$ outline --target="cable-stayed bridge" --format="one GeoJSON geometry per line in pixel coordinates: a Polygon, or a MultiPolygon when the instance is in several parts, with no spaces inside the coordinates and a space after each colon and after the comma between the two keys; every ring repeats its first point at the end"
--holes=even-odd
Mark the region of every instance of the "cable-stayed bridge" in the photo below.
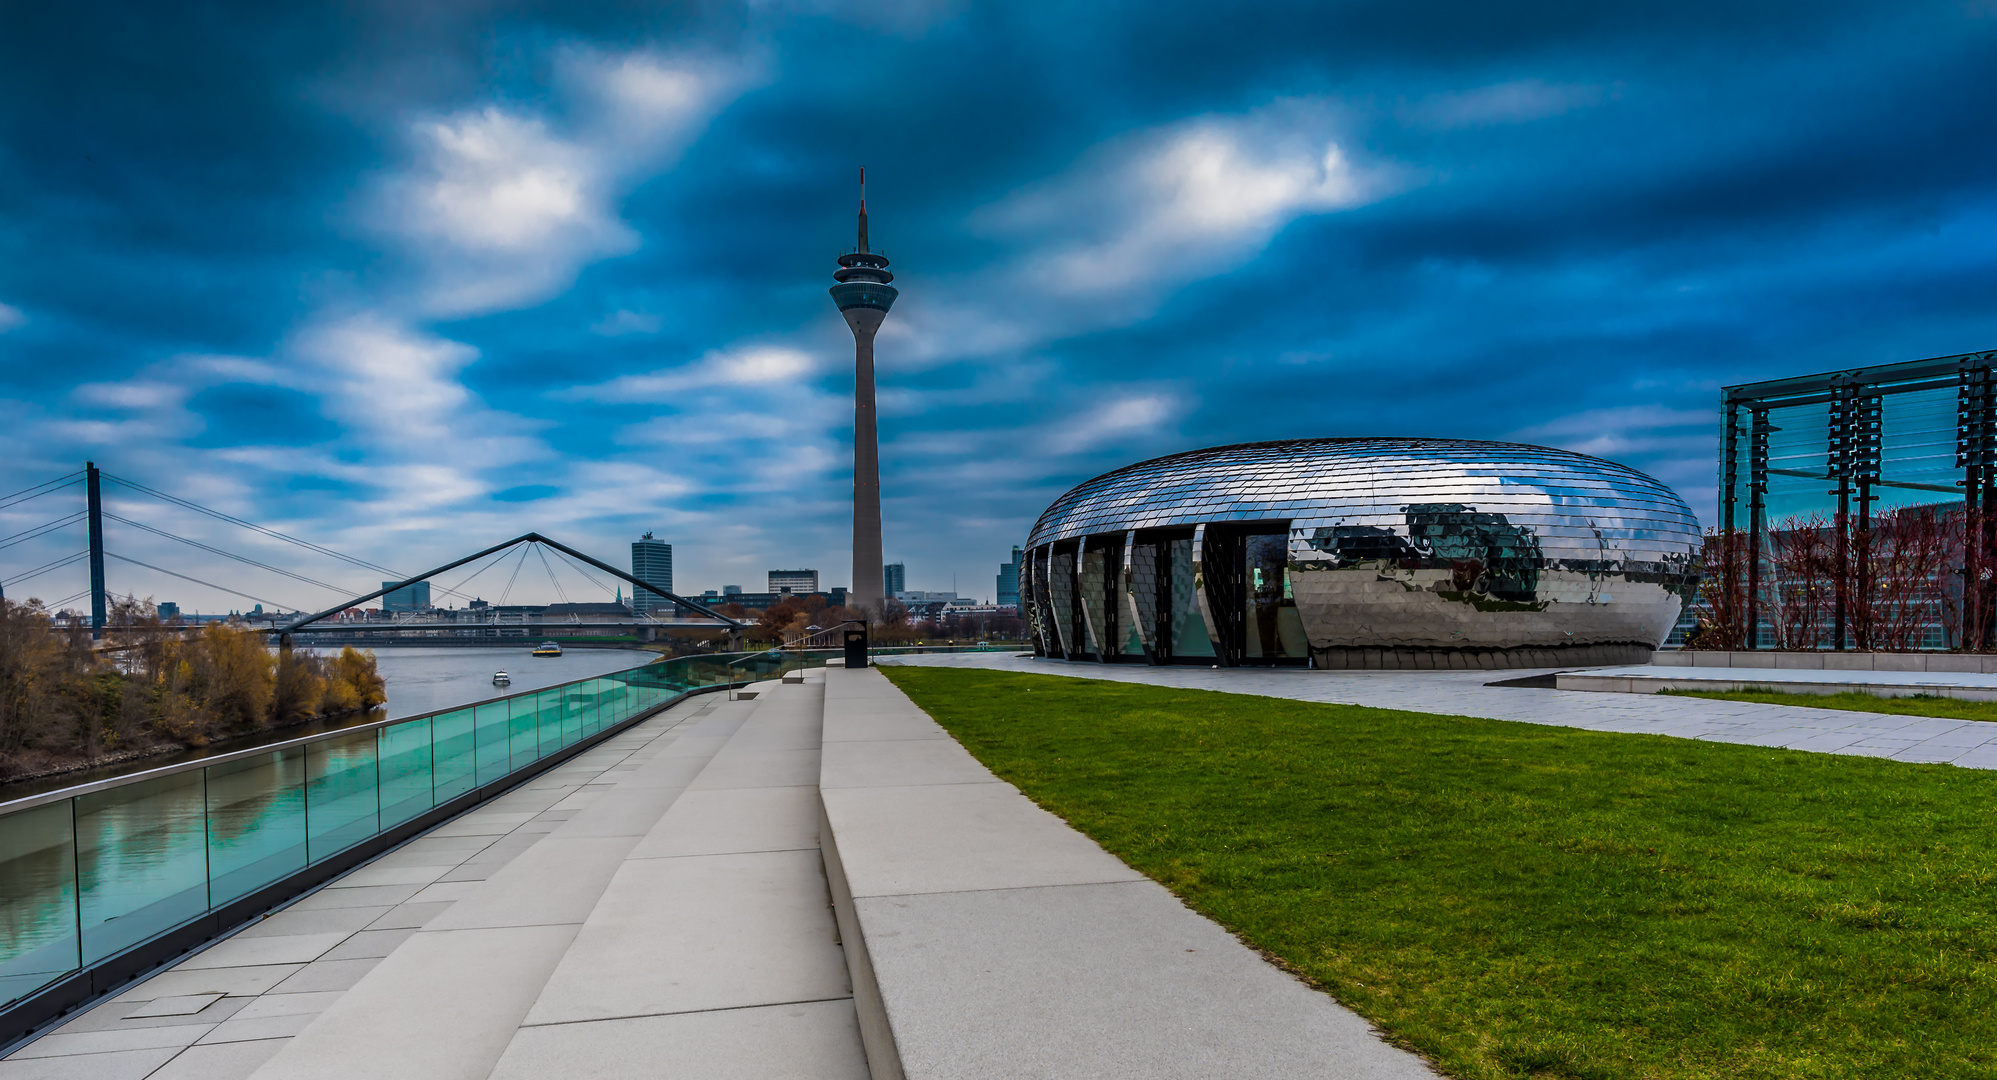
{"type": "Polygon", "coordinates": [[[138,590],[109,588],[109,566],[129,567],[137,580],[172,578],[267,607],[263,628],[287,644],[297,635],[313,643],[518,644],[521,638],[541,636],[652,638],[666,632],[718,631],[729,644],[738,644],[742,623],[536,532],[526,533],[417,574],[404,573],[103,470],[88,462],[84,469],[0,497],[0,514],[20,519],[29,505],[52,515],[0,539],[0,597],[21,595],[21,587],[87,563],[86,587],[45,605],[53,613],[88,598],[91,636],[116,639],[121,628],[110,616],[117,594],[137,595],[138,590]],[[218,542],[186,536],[138,508],[156,505],[216,522],[263,549],[290,549],[301,560],[336,563],[349,573],[358,568],[379,576],[383,587],[365,592],[315,576],[267,553],[258,558],[218,542]],[[432,591],[462,604],[434,610],[391,612],[387,603],[372,613],[362,605],[428,581],[432,591]],[[223,563],[247,568],[227,585],[201,577],[168,555],[154,555],[159,540],[182,546],[200,564],[223,563]],[[633,599],[646,594],[663,612],[636,615],[615,604],[572,601],[570,585],[581,595],[612,595],[606,577],[630,586],[633,599]],[[46,549],[80,531],[84,546],[31,566],[8,566],[9,552],[46,549]],[[534,588],[538,569],[560,603],[508,605],[517,587],[534,588]],[[144,559],[107,547],[107,523],[143,545],[144,559]],[[303,605],[257,594],[266,590],[295,594],[303,586],[320,592],[303,605]],[[488,604],[470,591],[483,579],[489,585],[504,580],[495,603],[488,604]],[[105,504],[107,486],[120,496],[113,509],[105,504]]]}

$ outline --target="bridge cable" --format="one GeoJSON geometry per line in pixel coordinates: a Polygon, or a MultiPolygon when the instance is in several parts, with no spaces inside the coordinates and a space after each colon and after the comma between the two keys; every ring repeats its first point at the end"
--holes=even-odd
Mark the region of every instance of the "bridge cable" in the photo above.
{"type": "Polygon", "coordinates": [[[507,584],[501,594],[497,606],[504,606],[512,588],[519,575],[521,568],[524,564],[526,546],[521,546],[519,559],[507,584]]]}
{"type": "Polygon", "coordinates": [[[30,540],[83,520],[87,515],[87,511],[78,511],[70,515],[51,521],[5,538],[0,538],[0,549],[30,540]]]}
{"type": "Polygon", "coordinates": [[[67,597],[44,606],[46,610],[58,611],[66,605],[72,602],[83,598],[91,593],[91,589],[86,589],[67,597]]]}
{"type": "Polygon", "coordinates": [[[10,587],[45,573],[87,558],[90,550],[86,549],[77,553],[7,579],[0,583],[0,587],[10,587]]]}
{"type": "Polygon", "coordinates": [[[568,596],[556,577],[548,560],[543,546],[537,543],[532,545],[540,559],[549,578],[562,602],[566,604],[570,603],[568,596]]]}
{"type": "Polygon", "coordinates": [[[468,595],[458,590],[493,567],[502,563],[510,552],[504,552],[458,582],[456,587],[446,587],[443,591],[449,594],[464,598],[468,595]]]}
{"type": "Polygon", "coordinates": [[[5,501],[0,501],[0,509],[4,509],[63,489],[84,481],[81,472],[70,474],[74,479],[66,477],[30,488],[23,489],[5,497],[5,501]],[[37,491],[36,487],[46,489],[37,491]]]}
{"type": "MultiPolygon", "coordinates": [[[[406,579],[402,573],[278,531],[157,490],[122,477],[104,473],[103,477],[132,489],[197,512],[359,567],[385,574],[398,581],[406,579]]],[[[453,589],[444,588],[443,593],[464,597],[453,589]]]]}
{"type": "Polygon", "coordinates": [[[245,557],[123,517],[105,510],[102,517],[151,533],[181,542],[205,551],[341,594],[348,594],[351,590],[345,587],[327,583],[245,557]]]}
{"type": "Polygon", "coordinates": [[[105,551],[108,557],[156,571],[177,578],[272,606],[281,610],[289,608],[293,611],[304,610],[293,605],[287,605],[277,601],[245,593],[147,563],[111,552],[105,551]]]}
{"type": "Polygon", "coordinates": [[[588,571],[583,565],[556,549],[556,556],[602,591],[612,591],[592,575],[588,571]]]}

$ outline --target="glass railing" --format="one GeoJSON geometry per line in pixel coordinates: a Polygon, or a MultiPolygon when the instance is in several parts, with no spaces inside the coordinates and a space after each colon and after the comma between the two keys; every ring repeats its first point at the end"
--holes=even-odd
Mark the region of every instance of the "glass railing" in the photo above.
{"type": "Polygon", "coordinates": [[[697,689],[769,678],[795,668],[822,665],[826,655],[770,654],[681,656],[621,672],[411,718],[371,724],[59,790],[0,804],[0,1008],[280,881],[466,794],[498,781],[599,732],[697,689]]]}

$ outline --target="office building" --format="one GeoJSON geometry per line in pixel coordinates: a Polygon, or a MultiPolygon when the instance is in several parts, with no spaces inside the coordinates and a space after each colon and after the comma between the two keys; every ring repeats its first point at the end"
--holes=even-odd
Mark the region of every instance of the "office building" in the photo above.
{"type": "Polygon", "coordinates": [[[1494,668],[1643,663],[1665,639],[1700,583],[1701,530],[1683,499],[1652,477],[1608,461],[1544,447],[1458,440],[1359,438],[1295,440],[1216,447],[1138,463],[1085,482],[1050,505],[1028,537],[1024,592],[1038,653],[1070,659],[1229,666],[1290,664],[1332,668],[1494,668]]]}
{"type": "Polygon", "coordinates": [[[901,563],[884,564],[883,571],[883,576],[885,595],[890,598],[895,598],[906,589],[905,572],[905,565],[901,563]]]}
{"type": "Polygon", "coordinates": [[[1023,548],[1014,545],[1011,554],[1011,561],[999,567],[996,582],[996,604],[1001,607],[1017,607],[1019,600],[1019,581],[1020,569],[1023,557],[1023,548]]]}
{"type": "Polygon", "coordinates": [[[156,606],[158,617],[164,621],[174,619],[180,615],[180,610],[177,602],[161,601],[156,606]]]}
{"type": "Polygon", "coordinates": [[[798,569],[796,570],[772,570],[767,572],[768,592],[780,595],[807,595],[819,592],[819,572],[814,569],[798,569]]]}
{"type": "MultiPolygon", "coordinates": [[[[656,539],[651,532],[646,532],[642,538],[632,544],[632,576],[668,593],[673,591],[672,545],[656,539]]],[[[631,608],[634,614],[642,616],[657,611],[664,613],[671,611],[672,604],[646,589],[636,588],[633,593],[631,608]]]]}
{"type": "Polygon", "coordinates": [[[422,611],[431,609],[431,598],[430,581],[420,581],[398,588],[393,588],[397,582],[383,582],[381,587],[392,590],[381,596],[382,611],[386,613],[422,611]]]}

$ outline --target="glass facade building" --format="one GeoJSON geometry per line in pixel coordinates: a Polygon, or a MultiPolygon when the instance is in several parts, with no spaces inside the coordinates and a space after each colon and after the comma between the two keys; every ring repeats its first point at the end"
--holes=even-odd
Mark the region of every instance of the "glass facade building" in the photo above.
{"type": "Polygon", "coordinates": [[[1046,509],[1029,536],[1020,589],[1039,654],[1106,662],[1313,666],[1329,668],[1500,668],[1645,661],[1668,634],[1700,581],[1700,528],[1684,501],[1658,481],[1621,465],[1565,451],[1516,444],[1414,439],[1317,439],[1235,445],[1188,452],[1131,465],[1080,484],[1046,509]]]}
{"type": "Polygon", "coordinates": [[[1015,545],[1011,550],[1011,558],[1008,563],[1000,565],[996,580],[996,605],[1001,606],[1017,606],[1019,599],[1019,584],[1024,555],[1023,549],[1015,545]]]}
{"type": "MultiPolygon", "coordinates": [[[[632,544],[632,576],[666,592],[673,592],[672,546],[654,538],[652,533],[648,532],[632,544]]],[[[634,589],[631,601],[632,612],[637,615],[646,615],[655,611],[670,614],[674,607],[672,603],[644,589],[634,589]]]]}
{"type": "Polygon", "coordinates": [[[429,610],[431,606],[430,581],[419,581],[399,588],[391,588],[396,582],[382,582],[382,588],[391,590],[381,597],[383,612],[409,612],[429,610]]]}

